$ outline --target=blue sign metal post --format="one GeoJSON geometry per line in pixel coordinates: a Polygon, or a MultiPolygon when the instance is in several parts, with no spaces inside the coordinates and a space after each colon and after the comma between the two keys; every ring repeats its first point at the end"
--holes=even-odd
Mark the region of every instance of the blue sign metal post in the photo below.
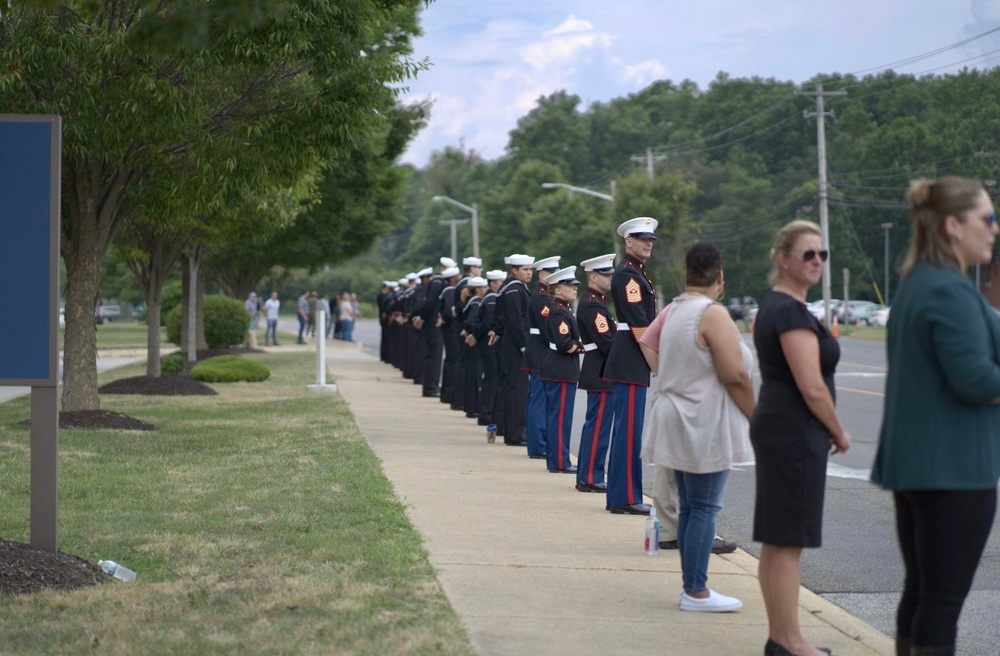
{"type": "Polygon", "coordinates": [[[57,392],[59,360],[57,348],[59,281],[61,150],[61,118],[57,116],[0,114],[0,281],[0,307],[22,307],[18,322],[0,322],[0,341],[5,347],[4,357],[0,359],[0,386],[31,386],[31,506],[30,529],[32,546],[52,552],[57,550],[58,424],[57,392]]]}

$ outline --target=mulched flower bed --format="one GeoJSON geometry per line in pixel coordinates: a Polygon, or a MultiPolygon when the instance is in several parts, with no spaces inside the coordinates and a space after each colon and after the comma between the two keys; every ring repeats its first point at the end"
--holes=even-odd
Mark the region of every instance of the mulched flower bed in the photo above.
{"type": "Polygon", "coordinates": [[[101,386],[98,390],[100,394],[127,394],[177,396],[186,395],[217,395],[218,393],[211,387],[186,375],[172,375],[155,378],[146,376],[140,376],[118,379],[101,386]]]}
{"type": "Polygon", "coordinates": [[[97,565],[63,552],[53,553],[35,549],[26,544],[0,539],[0,595],[10,596],[33,593],[46,589],[69,590],[110,581],[111,577],[103,573],[97,565]]]}

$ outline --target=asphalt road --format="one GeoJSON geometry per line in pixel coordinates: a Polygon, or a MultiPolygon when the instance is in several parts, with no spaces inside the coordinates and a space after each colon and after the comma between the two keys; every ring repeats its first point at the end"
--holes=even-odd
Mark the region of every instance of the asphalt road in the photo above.
{"type": "MultiPolygon", "coordinates": [[[[881,420],[885,371],[884,342],[845,338],[841,339],[842,356],[836,377],[838,411],[853,439],[849,453],[832,458],[828,470],[823,549],[804,551],[801,584],[893,637],[895,612],[904,574],[896,542],[891,495],[868,482],[868,472],[874,457],[881,420]]],[[[996,610],[1000,605],[1000,528],[995,524],[970,595],[963,610],[959,633],[959,653],[970,656],[993,656],[1000,653],[1000,625],[996,610]]],[[[760,545],[751,541],[754,492],[754,466],[740,467],[730,475],[718,533],[738,543],[746,551],[758,557],[760,545]]],[[[380,329],[375,321],[361,320],[355,328],[355,340],[377,355],[380,329]]],[[[579,391],[574,414],[574,440],[578,441],[585,413],[586,395],[579,391]]],[[[470,430],[481,430],[471,420],[470,430]]],[[[744,336],[753,348],[750,335],[744,336]]],[[[647,489],[651,476],[646,475],[647,489]]]]}

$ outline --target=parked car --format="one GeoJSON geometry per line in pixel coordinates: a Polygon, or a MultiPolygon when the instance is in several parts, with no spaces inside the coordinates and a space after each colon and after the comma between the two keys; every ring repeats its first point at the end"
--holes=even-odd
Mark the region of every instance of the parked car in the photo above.
{"type": "Polygon", "coordinates": [[[874,311],[873,312],[871,318],[871,325],[879,327],[886,327],[888,321],[891,307],[882,306],[874,311]]]}
{"type": "MultiPolygon", "coordinates": [[[[822,322],[825,320],[824,304],[822,298],[807,304],[808,310],[818,319],[822,322]]],[[[842,323],[841,317],[843,301],[836,299],[831,299],[830,304],[831,316],[835,318],[838,322],[842,323]]]]}
{"type": "Polygon", "coordinates": [[[103,321],[113,322],[113,320],[122,318],[122,310],[120,305],[114,304],[105,304],[97,306],[97,313],[100,317],[101,320],[96,323],[103,323],[103,321]]]}
{"type": "Polygon", "coordinates": [[[863,325],[871,325],[871,313],[880,308],[878,304],[868,301],[849,301],[844,316],[838,318],[841,322],[845,322],[851,325],[855,325],[860,320],[863,325]]]}

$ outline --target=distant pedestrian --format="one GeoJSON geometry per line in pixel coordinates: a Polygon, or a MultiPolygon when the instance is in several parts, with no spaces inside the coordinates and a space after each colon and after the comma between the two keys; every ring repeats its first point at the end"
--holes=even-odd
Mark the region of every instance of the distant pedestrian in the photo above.
{"type": "Polygon", "coordinates": [[[303,290],[296,304],[297,317],[299,322],[299,327],[297,344],[305,344],[304,335],[309,319],[309,309],[308,290],[303,290]]]}
{"type": "Polygon", "coordinates": [[[896,654],[955,655],[957,623],[995,519],[1000,460],[1000,321],[966,274],[970,266],[989,263],[998,230],[993,204],[981,181],[957,177],[913,181],[907,194],[913,231],[909,251],[901,270],[902,280],[894,296],[887,338],[888,364],[883,419],[871,480],[893,494],[898,539],[905,569],[905,580],[896,620],[896,654]]]}
{"type": "Polygon", "coordinates": [[[316,291],[311,291],[307,299],[309,307],[308,308],[308,320],[306,334],[310,336],[315,336],[316,306],[318,299],[316,291]]]}
{"type": "Polygon", "coordinates": [[[352,341],[355,315],[352,303],[348,300],[345,301],[342,296],[339,310],[340,316],[339,316],[343,340],[348,342],[352,341]]]}
{"type": "Polygon", "coordinates": [[[251,291],[247,299],[244,304],[248,317],[248,330],[253,332],[257,328],[259,304],[256,292],[251,291]]]}
{"type": "Polygon", "coordinates": [[[279,346],[276,333],[279,315],[280,303],[277,292],[272,292],[269,299],[264,304],[267,323],[265,334],[265,346],[269,344],[269,340],[275,346],[279,346]]]}
{"type": "Polygon", "coordinates": [[[320,294],[316,302],[316,309],[317,317],[319,312],[324,313],[324,339],[329,335],[329,327],[331,320],[330,314],[331,310],[329,303],[324,294],[320,294]]]}

